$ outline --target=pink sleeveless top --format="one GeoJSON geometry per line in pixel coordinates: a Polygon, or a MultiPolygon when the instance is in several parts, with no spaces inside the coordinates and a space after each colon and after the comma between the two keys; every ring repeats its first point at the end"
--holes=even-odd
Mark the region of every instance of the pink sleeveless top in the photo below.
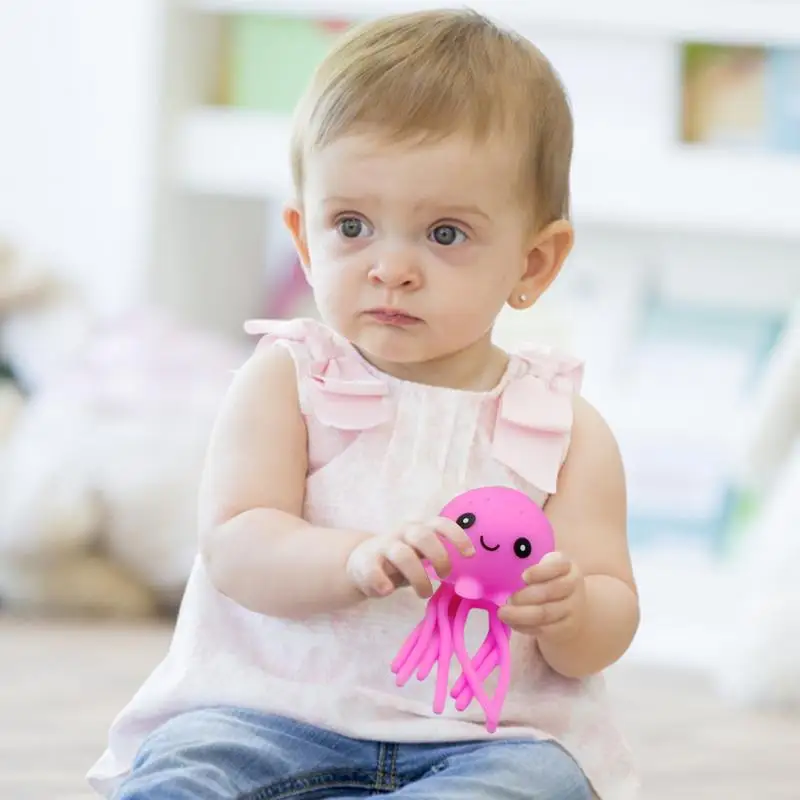
{"type": "MultiPolygon", "coordinates": [[[[583,365],[572,359],[534,348],[512,356],[500,384],[490,392],[463,391],[406,382],[375,370],[348,342],[313,320],[250,323],[248,330],[265,335],[261,346],[276,342],[288,349],[296,362],[300,403],[308,428],[309,466],[304,516],[319,526],[383,533],[405,522],[434,517],[452,496],[477,486],[505,485],[520,489],[540,504],[557,488],[558,475],[568,447],[572,420],[572,395],[579,390],[583,365]]],[[[288,716],[356,738],[398,742],[454,741],[486,738],[481,709],[475,702],[463,713],[449,707],[441,717],[432,712],[433,680],[396,687],[389,665],[404,639],[423,616],[425,605],[410,589],[401,589],[388,598],[371,600],[351,609],[296,623],[248,612],[215,590],[198,559],[191,574],[169,653],[114,722],[106,752],[88,775],[93,787],[108,794],[127,771],[143,738],[169,717],[195,707],[220,704],[249,707],[288,716]]],[[[554,738],[576,758],[602,800],[627,800],[637,795],[637,783],[625,745],[610,716],[602,677],[567,679],[548,668],[533,639],[512,635],[512,680],[497,736],[554,738]]],[[[485,620],[469,620],[466,640],[472,652],[483,639],[485,620]]]]}

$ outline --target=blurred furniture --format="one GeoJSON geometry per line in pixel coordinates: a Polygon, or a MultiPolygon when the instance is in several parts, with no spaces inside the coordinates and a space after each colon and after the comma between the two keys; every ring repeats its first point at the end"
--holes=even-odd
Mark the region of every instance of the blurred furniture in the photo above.
{"type": "MultiPolygon", "coordinates": [[[[628,466],[632,507],[678,508],[711,517],[726,506],[725,468],[737,439],[741,403],[719,389],[744,363],[720,360],[707,370],[716,352],[690,343],[682,350],[641,335],[653,327],[641,317],[654,307],[741,311],[748,318],[778,319],[800,293],[800,156],[681,143],[682,55],[684,42],[800,46],[800,4],[781,0],[635,3],[631,0],[536,0],[474,0],[470,5],[528,34],[557,65],[571,97],[577,123],[572,195],[578,242],[569,268],[534,314],[503,316],[498,331],[508,345],[545,327],[577,342],[590,363],[585,390],[615,428],[628,466]],[[701,484],[689,476],[706,467],[701,484]]],[[[5,112],[0,157],[0,224],[12,239],[44,250],[47,257],[81,280],[99,307],[110,310],[136,300],[160,303],[207,328],[238,333],[244,318],[269,312],[266,294],[282,283],[272,274],[289,264],[278,213],[289,188],[286,113],[268,113],[241,99],[255,90],[247,85],[237,108],[222,105],[231,87],[222,65],[231,62],[230,22],[235,14],[273,14],[289,19],[308,17],[354,20],[389,12],[441,5],[433,0],[117,0],[113,5],[97,0],[0,4],[0,104],[5,112]]],[[[699,568],[685,594],[703,599],[704,573],[699,568]]],[[[663,608],[674,609],[667,581],[663,608]]],[[[280,62],[275,68],[291,76],[292,64],[280,62]]],[[[663,570],[664,559],[655,554],[653,568],[663,570]]],[[[711,623],[697,619],[698,631],[711,623]]]]}
{"type": "MultiPolygon", "coordinates": [[[[241,319],[260,310],[266,255],[275,242],[276,212],[289,187],[286,116],[220,106],[231,17],[244,13],[351,20],[384,13],[438,5],[427,0],[117,0],[112,10],[99,0],[72,0],[55,8],[46,0],[0,7],[0,104],[5,110],[0,162],[0,225],[12,240],[44,249],[47,259],[80,276],[101,304],[117,307],[133,296],[162,301],[205,325],[238,331],[241,319]]],[[[800,236],[800,157],[685,146],[680,141],[682,42],[689,41],[800,46],[800,5],[780,0],[640,3],[618,0],[597,4],[584,0],[476,0],[470,5],[528,33],[557,65],[573,101],[577,130],[573,183],[574,217],[580,231],[576,259],[583,254],[634,273],[659,265],[679,265],[674,282],[691,295],[781,308],[800,288],[795,247],[800,236]]],[[[290,76],[293,65],[280,63],[280,70],[290,76]]]]}

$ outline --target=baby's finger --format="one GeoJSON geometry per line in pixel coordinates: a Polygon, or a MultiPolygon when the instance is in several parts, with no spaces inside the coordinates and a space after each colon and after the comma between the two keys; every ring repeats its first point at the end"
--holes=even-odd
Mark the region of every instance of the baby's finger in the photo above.
{"type": "Polygon", "coordinates": [[[431,596],[433,592],[432,584],[418,553],[406,542],[399,540],[394,540],[389,546],[384,557],[402,574],[409,584],[420,597],[427,598],[431,596]]]}
{"type": "Polygon", "coordinates": [[[405,577],[395,568],[393,564],[384,558],[383,561],[385,573],[391,582],[394,589],[403,588],[409,585],[405,577]]]}
{"type": "Polygon", "coordinates": [[[499,619],[515,629],[531,630],[540,628],[560,622],[569,615],[571,606],[569,602],[564,600],[541,605],[523,606],[513,606],[507,605],[500,608],[498,612],[499,619]]]}
{"type": "Polygon", "coordinates": [[[529,585],[512,595],[508,602],[512,605],[537,605],[567,599],[575,590],[575,583],[568,575],[545,582],[529,585]]]}
{"type": "Polygon", "coordinates": [[[567,575],[571,568],[571,562],[563,554],[554,552],[545,555],[539,563],[526,570],[523,577],[527,584],[535,584],[553,580],[567,575]]]}
{"type": "Polygon", "coordinates": [[[459,551],[463,555],[467,557],[474,555],[475,551],[474,544],[463,528],[460,527],[455,521],[441,517],[437,517],[429,523],[430,527],[453,544],[459,551]]]}
{"type": "Polygon", "coordinates": [[[446,578],[451,569],[450,558],[444,544],[433,528],[423,525],[414,525],[406,530],[404,540],[432,565],[437,575],[441,578],[446,578]]]}
{"type": "Polygon", "coordinates": [[[360,565],[360,568],[356,570],[354,576],[359,589],[368,597],[384,597],[392,593],[398,587],[386,570],[383,569],[379,563],[374,561],[368,564],[360,565]]]}

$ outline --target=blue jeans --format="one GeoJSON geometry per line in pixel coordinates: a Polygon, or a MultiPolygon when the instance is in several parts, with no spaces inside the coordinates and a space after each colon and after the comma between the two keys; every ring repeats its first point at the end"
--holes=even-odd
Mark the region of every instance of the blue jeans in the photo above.
{"type": "Polygon", "coordinates": [[[184,713],[167,722],[146,739],[129,774],[115,794],[113,800],[310,800],[379,797],[408,800],[591,800],[589,785],[578,765],[563,749],[553,743],[528,740],[500,740],[446,744],[391,744],[356,740],[283,718],[240,709],[214,708],[184,713]]]}

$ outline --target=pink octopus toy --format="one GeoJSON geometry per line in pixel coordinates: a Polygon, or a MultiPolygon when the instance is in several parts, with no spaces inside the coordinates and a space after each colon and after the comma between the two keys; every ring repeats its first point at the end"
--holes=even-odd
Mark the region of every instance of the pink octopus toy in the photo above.
{"type": "MultiPolygon", "coordinates": [[[[543,511],[524,493],[505,487],[485,487],[462,493],[445,506],[440,515],[453,520],[469,534],[477,552],[466,559],[448,542],[443,540],[451,559],[451,571],[430,599],[423,619],[406,640],[392,664],[398,686],[404,686],[416,670],[418,680],[425,680],[436,663],[437,673],[433,712],[443,713],[449,691],[457,710],[464,711],[475,698],[483,708],[489,733],[496,730],[510,680],[510,629],[498,617],[498,610],[512,594],[524,587],[523,572],[554,549],[553,531],[543,511]],[[489,628],[483,643],[472,658],[465,648],[465,626],[469,612],[475,608],[487,610],[489,618],[489,628]],[[457,657],[463,673],[451,689],[448,685],[452,654],[457,657]],[[483,684],[499,667],[500,675],[493,697],[489,699],[483,684]]],[[[429,574],[439,580],[432,567],[428,565],[429,574]]]]}

